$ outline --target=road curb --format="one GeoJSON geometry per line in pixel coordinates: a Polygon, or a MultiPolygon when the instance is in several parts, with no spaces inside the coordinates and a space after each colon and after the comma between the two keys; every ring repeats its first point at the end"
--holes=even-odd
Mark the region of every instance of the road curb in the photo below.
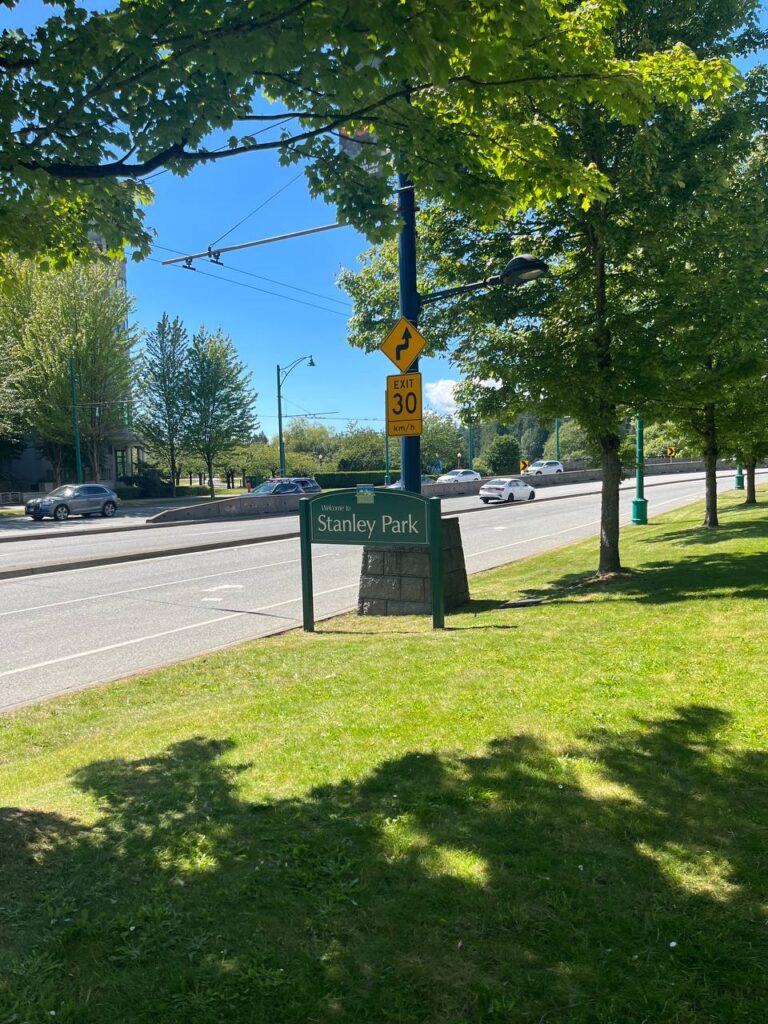
{"type": "Polygon", "coordinates": [[[137,552],[57,563],[0,571],[0,581],[48,574],[107,565],[148,560],[222,549],[256,545],[273,541],[292,539],[298,537],[297,531],[258,538],[244,538],[223,543],[220,541],[177,548],[167,551],[137,552]]]}
{"type": "MultiPolygon", "coordinates": [[[[185,546],[167,550],[109,555],[93,558],[0,571],[0,581],[114,564],[120,564],[222,549],[256,545],[268,542],[299,538],[298,530],[287,532],[263,537],[234,539],[229,541],[220,540],[185,546]]],[[[536,498],[534,505],[555,501],[600,495],[601,489],[566,495],[556,494],[536,498]]],[[[475,507],[461,510],[443,512],[443,518],[466,515],[509,506],[505,502],[491,505],[479,504],[475,507]]],[[[181,523],[147,524],[150,529],[164,527],[205,523],[211,520],[192,520],[181,523]]],[[[682,482],[673,478],[645,485],[647,487],[657,487],[682,482]]],[[[144,525],[113,530],[103,530],[99,532],[123,532],[145,528],[144,525]]],[[[296,513],[285,513],[263,518],[271,519],[292,516],[296,513]]],[[[254,516],[238,517],[235,521],[252,521],[254,516]]],[[[512,506],[525,504],[529,502],[516,502],[512,506]]],[[[32,538],[11,538],[12,541],[32,538]]],[[[630,491],[632,487],[625,487],[623,491],[630,491]]],[[[81,533],[93,536],[87,530],[81,533]]],[[[233,517],[228,522],[234,521],[233,517]]]]}

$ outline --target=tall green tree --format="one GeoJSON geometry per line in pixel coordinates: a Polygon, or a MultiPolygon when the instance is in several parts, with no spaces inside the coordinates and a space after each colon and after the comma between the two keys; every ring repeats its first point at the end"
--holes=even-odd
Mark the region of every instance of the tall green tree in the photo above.
{"type": "Polygon", "coordinates": [[[53,466],[56,479],[60,480],[64,455],[74,442],[71,366],[75,376],[80,437],[94,480],[102,478],[104,445],[125,430],[132,385],[131,351],[136,339],[135,329],[128,324],[134,303],[123,288],[117,268],[105,262],[76,266],[58,273],[47,273],[26,262],[8,259],[4,262],[7,285],[1,305],[9,304],[1,318],[15,337],[18,371],[15,390],[23,415],[23,427],[34,435],[53,466]]]}
{"type": "Polygon", "coordinates": [[[511,434],[506,435],[498,435],[483,452],[483,458],[491,474],[518,474],[520,470],[520,446],[518,440],[511,434]]]}
{"type": "Polygon", "coordinates": [[[671,418],[693,436],[705,462],[705,527],[718,527],[716,468],[720,453],[733,454],[736,437],[749,427],[754,407],[736,398],[753,387],[757,389],[768,372],[768,350],[764,326],[768,317],[768,286],[764,267],[768,241],[768,147],[754,138],[758,120],[765,117],[763,94],[764,76],[760,71],[751,86],[726,115],[726,125],[704,113],[698,114],[700,144],[678,166],[678,173],[695,187],[687,203],[669,211],[665,228],[646,246],[639,279],[640,308],[655,339],[653,365],[658,375],[651,406],[668,410],[671,418]]]}
{"type": "Polygon", "coordinates": [[[421,467],[423,472],[429,472],[432,466],[439,462],[443,465],[444,469],[466,463],[468,454],[466,429],[460,426],[452,417],[427,411],[423,418],[423,432],[421,438],[421,467]]]}
{"type": "Polygon", "coordinates": [[[191,398],[187,378],[187,350],[189,341],[187,331],[178,317],[171,320],[165,312],[154,329],[147,334],[138,362],[135,394],[137,411],[135,427],[145,441],[152,455],[169,474],[173,494],[175,495],[181,446],[187,413],[191,398]]]}
{"type": "Polygon", "coordinates": [[[631,54],[616,45],[614,29],[621,6],[616,0],[528,0],[524,5],[450,0],[379,0],[361,12],[331,0],[252,0],[244,5],[203,0],[137,0],[94,6],[84,0],[69,0],[32,30],[13,25],[14,0],[7,0],[9,28],[0,38],[0,151],[3,155],[1,245],[25,255],[45,254],[60,263],[90,250],[89,233],[96,229],[115,251],[128,240],[142,256],[151,244],[141,213],[152,192],[142,180],[162,166],[182,176],[193,166],[264,150],[277,150],[283,163],[305,161],[310,188],[338,206],[341,218],[362,226],[373,240],[394,229],[390,182],[396,153],[400,169],[418,178],[422,195],[486,217],[561,194],[598,196],[604,185],[604,170],[570,147],[562,110],[570,102],[595,103],[613,115],[644,119],[652,90],[667,96],[722,87],[732,73],[725,61],[701,66],[687,47],[670,47],[664,55],[637,48],[631,54]],[[365,135],[371,174],[336,144],[341,126],[365,135]],[[281,101],[276,113],[263,100],[281,101]],[[223,145],[214,128],[228,133],[223,145]]]}
{"type": "MultiPolygon", "coordinates": [[[[656,107],[645,107],[638,119],[619,118],[597,98],[585,103],[580,96],[562,106],[559,121],[567,153],[600,170],[607,191],[592,203],[564,193],[519,215],[489,224],[441,204],[424,211],[421,221],[421,292],[466,282],[501,269],[514,252],[528,251],[549,260],[550,278],[514,292],[496,289],[483,297],[452,299],[425,309],[423,328],[436,349],[449,348],[466,381],[459,396],[477,415],[509,422],[518,414],[531,411],[545,420],[570,414],[582,425],[592,446],[600,453],[603,483],[598,574],[605,576],[621,571],[619,543],[619,496],[621,427],[630,411],[652,392],[656,377],[650,365],[646,314],[639,309],[637,263],[645,242],[664,226],[668,205],[685,201],[685,192],[674,172],[675,154],[695,134],[694,113],[714,101],[713,91],[699,79],[701,104],[686,103],[690,91],[656,93],[656,107]]],[[[755,4],[735,0],[704,0],[694,8],[687,0],[671,0],[662,10],[639,0],[629,0],[612,27],[615,50],[629,61],[679,41],[703,57],[744,52],[755,35],[755,4]]],[[[360,276],[342,275],[342,283],[356,300],[352,342],[370,348],[375,325],[393,302],[395,249],[391,244],[370,255],[360,276]]]]}
{"type": "Polygon", "coordinates": [[[202,459],[206,467],[211,498],[215,497],[213,478],[215,465],[226,460],[240,447],[249,442],[258,426],[254,410],[256,395],[250,387],[251,375],[239,358],[231,340],[219,330],[211,334],[202,326],[193,336],[187,359],[187,384],[191,397],[186,416],[183,443],[186,450],[202,459]]]}
{"type": "Polygon", "coordinates": [[[367,427],[362,427],[353,421],[339,437],[339,445],[337,453],[337,468],[341,471],[364,470],[378,470],[384,466],[385,456],[385,447],[383,431],[367,427]]]}

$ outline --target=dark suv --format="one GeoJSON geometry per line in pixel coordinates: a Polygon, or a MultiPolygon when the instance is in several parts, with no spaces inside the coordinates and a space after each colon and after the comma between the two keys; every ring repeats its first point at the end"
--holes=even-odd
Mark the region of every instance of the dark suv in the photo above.
{"type": "Polygon", "coordinates": [[[254,489],[251,493],[258,496],[265,495],[282,494],[317,493],[321,491],[321,487],[313,478],[305,477],[285,477],[283,478],[274,478],[266,481],[254,489]]]}

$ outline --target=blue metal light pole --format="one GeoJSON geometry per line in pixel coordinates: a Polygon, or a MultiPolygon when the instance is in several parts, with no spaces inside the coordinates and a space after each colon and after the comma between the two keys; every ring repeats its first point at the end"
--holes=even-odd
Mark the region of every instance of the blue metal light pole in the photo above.
{"type": "MultiPolygon", "coordinates": [[[[416,226],[414,184],[406,174],[398,174],[398,210],[402,221],[399,239],[399,285],[400,315],[417,325],[420,304],[417,286],[416,247],[416,226]]],[[[416,493],[421,493],[420,436],[401,437],[401,476],[405,490],[416,493]]],[[[418,359],[409,369],[414,372],[418,370],[418,359]]]]}
{"type": "Polygon", "coordinates": [[[636,419],[636,493],[632,503],[632,524],[637,525],[644,525],[648,523],[647,510],[648,501],[644,497],[644,427],[642,418],[638,415],[636,419]]]}

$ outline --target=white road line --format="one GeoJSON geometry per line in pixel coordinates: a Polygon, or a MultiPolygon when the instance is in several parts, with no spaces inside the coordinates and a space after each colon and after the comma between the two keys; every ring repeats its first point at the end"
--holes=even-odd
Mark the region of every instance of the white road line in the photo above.
{"type": "MultiPolygon", "coordinates": [[[[1,679],[28,671],[32,671],[90,656],[104,653],[210,625],[213,625],[249,614],[255,614],[301,601],[301,596],[259,608],[233,613],[204,621],[183,626],[93,649],[87,650],[37,663],[0,672],[1,679]]],[[[315,598],[359,586],[357,581],[351,584],[334,588],[316,593],[315,598]]],[[[146,671],[151,671],[151,667],[147,667],[146,671]]],[[[243,638],[243,643],[249,638],[243,638]]]]}
{"type": "Polygon", "coordinates": [[[599,519],[569,528],[542,535],[537,536],[479,551],[466,553],[465,557],[473,557],[505,549],[511,547],[529,544],[541,539],[546,539],[599,524],[599,519]]]}
{"type": "MultiPolygon", "coordinates": [[[[0,617],[4,617],[68,605],[103,599],[188,583],[202,581],[223,576],[246,572],[255,572],[263,569],[298,563],[301,559],[291,559],[273,563],[223,571],[199,576],[177,579],[160,583],[125,589],[104,594],[91,595],[42,605],[36,605],[29,608],[0,612],[0,617]]],[[[317,559],[332,557],[331,553],[312,556],[317,559]]],[[[24,576],[23,580],[29,583],[29,578],[24,576]]],[[[5,582],[19,582],[15,580],[5,582]]]]}
{"type": "Polygon", "coordinates": [[[223,601],[223,597],[206,597],[201,599],[204,602],[219,602],[223,601]]]}
{"type": "MultiPolygon", "coordinates": [[[[113,568],[123,568],[136,562],[159,562],[173,558],[179,558],[214,554],[227,551],[237,552],[251,546],[258,546],[263,547],[270,544],[298,542],[299,534],[288,537],[264,540],[254,540],[252,544],[224,545],[220,548],[204,549],[195,549],[191,551],[171,552],[166,555],[155,556],[149,559],[142,557],[138,552],[136,558],[121,561],[81,567],[65,570],[69,572],[88,572],[113,568]]],[[[0,585],[23,582],[30,583],[31,576],[8,578],[0,581],[0,585]]]]}

